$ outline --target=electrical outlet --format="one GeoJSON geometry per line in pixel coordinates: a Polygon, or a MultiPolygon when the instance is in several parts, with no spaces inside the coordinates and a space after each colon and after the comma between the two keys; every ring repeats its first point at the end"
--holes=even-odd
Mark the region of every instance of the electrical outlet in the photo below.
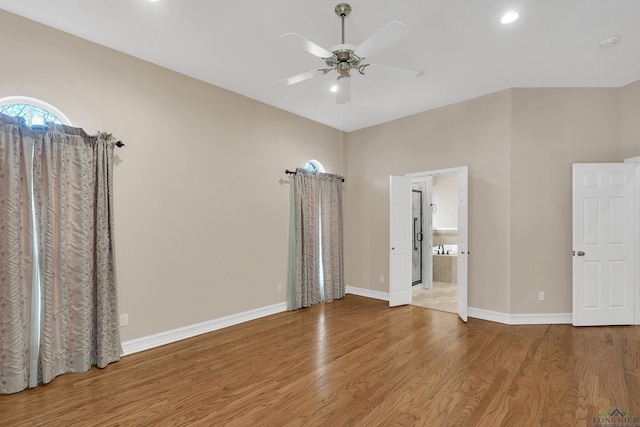
{"type": "Polygon", "coordinates": [[[539,294],[539,301],[544,301],[545,299],[545,295],[543,291],[540,291],[539,294]]]}
{"type": "Polygon", "coordinates": [[[128,326],[128,314],[121,314],[120,317],[120,325],[121,327],[128,326]]]}
{"type": "Polygon", "coordinates": [[[277,284],[276,287],[276,289],[278,293],[282,292],[282,284],[277,284]]]}
{"type": "Polygon", "coordinates": [[[380,275],[379,278],[380,283],[384,283],[384,275],[380,275]]]}

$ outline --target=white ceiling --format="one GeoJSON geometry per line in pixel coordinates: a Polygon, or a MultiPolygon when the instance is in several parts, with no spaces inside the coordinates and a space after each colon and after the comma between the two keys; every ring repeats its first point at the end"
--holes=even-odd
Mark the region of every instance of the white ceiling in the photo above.
{"type": "Polygon", "coordinates": [[[410,34],[393,45],[372,55],[366,62],[412,70],[424,70],[422,77],[410,77],[381,68],[368,68],[364,77],[353,72],[351,102],[339,106],[329,89],[337,76],[332,73],[290,86],[273,85],[273,81],[325,66],[321,60],[279,38],[282,33],[298,32],[327,50],[340,42],[340,19],[334,11],[337,0],[240,0],[226,1],[204,0],[19,0],[0,0],[0,8],[274,106],[345,131],[351,131],[511,87],[619,87],[640,79],[640,0],[351,0],[352,12],[346,20],[346,43],[357,45],[392,20],[403,22],[410,27],[410,34]],[[609,50],[598,47],[601,40],[615,35],[621,36],[619,44],[609,50]],[[500,24],[501,15],[515,9],[521,17],[511,25],[500,24]]]}

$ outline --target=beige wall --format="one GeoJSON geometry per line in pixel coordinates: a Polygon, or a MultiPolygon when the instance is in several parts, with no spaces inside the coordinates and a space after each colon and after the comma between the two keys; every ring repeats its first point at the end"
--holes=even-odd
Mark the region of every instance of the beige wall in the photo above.
{"type": "Polygon", "coordinates": [[[0,37],[5,45],[0,73],[0,96],[27,95],[47,101],[62,110],[74,124],[92,133],[98,130],[107,131],[125,142],[126,147],[117,150],[117,165],[115,169],[115,213],[117,269],[121,313],[128,313],[130,325],[121,329],[123,341],[285,301],[286,292],[276,293],[276,283],[286,284],[289,211],[289,188],[284,170],[303,165],[310,157],[321,161],[329,172],[340,172],[340,140],[338,131],[201,82],[0,11],[0,37]]]}
{"type": "Polygon", "coordinates": [[[620,89],[595,89],[513,89],[512,94],[511,194],[510,243],[511,257],[510,280],[512,313],[567,313],[572,311],[572,243],[571,172],[573,163],[621,162],[620,127],[620,89]],[[545,291],[545,301],[538,301],[538,291],[545,291]]]}
{"type": "Polygon", "coordinates": [[[345,211],[346,278],[349,285],[384,292],[388,292],[389,204],[389,176],[469,165],[469,242],[471,253],[469,260],[469,305],[504,312],[509,310],[508,266],[509,246],[510,124],[511,92],[507,90],[350,133],[348,140],[349,172],[347,182],[348,192],[345,211]],[[380,284],[379,275],[385,275],[385,282],[380,284]]]}

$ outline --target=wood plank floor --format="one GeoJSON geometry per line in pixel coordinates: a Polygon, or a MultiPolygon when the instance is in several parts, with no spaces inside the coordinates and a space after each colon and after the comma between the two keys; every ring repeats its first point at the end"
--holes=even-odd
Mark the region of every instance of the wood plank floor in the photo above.
{"type": "Polygon", "coordinates": [[[342,300],[294,312],[282,313],[129,356],[101,370],[60,376],[50,384],[12,395],[0,396],[0,426],[10,426],[416,426],[595,426],[594,417],[614,407],[640,417],[640,327],[575,328],[568,325],[540,325],[510,326],[474,319],[465,324],[453,314],[411,306],[388,308],[386,302],[349,295],[342,300]]]}

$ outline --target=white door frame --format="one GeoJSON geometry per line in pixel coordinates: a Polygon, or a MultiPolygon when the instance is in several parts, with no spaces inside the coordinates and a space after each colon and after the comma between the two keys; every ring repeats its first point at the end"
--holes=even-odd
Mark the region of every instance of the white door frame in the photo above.
{"type": "MultiPolygon", "coordinates": [[[[462,174],[467,177],[466,186],[464,189],[464,207],[459,206],[459,210],[463,208],[462,216],[459,211],[458,220],[458,233],[465,237],[462,249],[458,248],[458,313],[463,321],[467,322],[468,298],[468,256],[469,252],[468,235],[468,166],[462,166],[453,168],[441,169],[407,174],[404,176],[412,178],[429,177],[431,181],[433,176],[449,174],[457,174],[459,178],[462,174]]],[[[432,192],[432,185],[427,185],[427,192],[432,192]]],[[[430,233],[431,229],[425,228],[425,233],[430,233]]],[[[432,263],[432,257],[427,257],[428,261],[432,263]]],[[[431,263],[429,271],[433,271],[433,267],[431,263]]],[[[462,192],[459,184],[458,193],[462,192]]],[[[411,288],[411,281],[406,284],[411,288]]]]}
{"type": "Polygon", "coordinates": [[[636,188],[634,212],[635,227],[634,236],[634,250],[636,255],[636,259],[634,262],[634,325],[640,325],[640,156],[636,157],[628,158],[623,161],[626,163],[635,163],[635,176],[636,188]]]}
{"type": "Polygon", "coordinates": [[[432,208],[433,200],[433,176],[427,176],[425,179],[426,183],[425,190],[425,214],[423,218],[423,234],[427,238],[423,237],[423,277],[426,281],[423,279],[423,287],[427,289],[433,289],[433,235],[431,231],[433,226],[433,212],[432,208]],[[424,262],[426,259],[429,262],[424,262]]]}

